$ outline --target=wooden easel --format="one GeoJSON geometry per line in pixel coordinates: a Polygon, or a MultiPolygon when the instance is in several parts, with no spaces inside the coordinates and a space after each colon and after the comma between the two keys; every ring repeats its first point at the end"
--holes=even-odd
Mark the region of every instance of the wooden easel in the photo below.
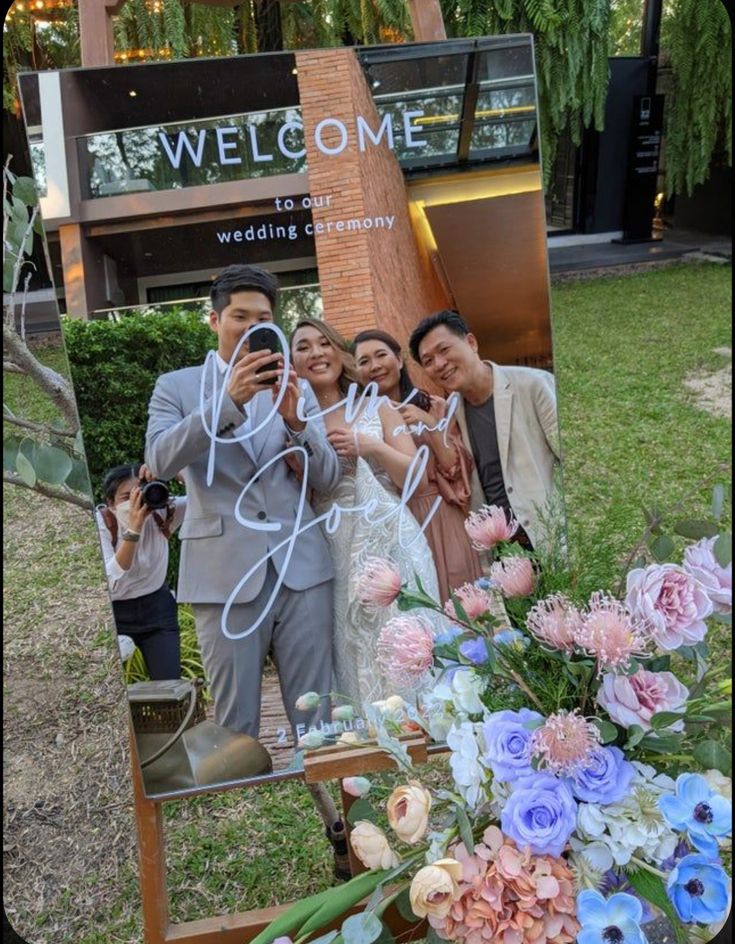
{"type": "MultiPolygon", "coordinates": [[[[145,792],[132,723],[130,729],[131,761],[139,855],[140,880],[145,944],[247,944],[275,918],[289,908],[291,904],[175,924],[170,922],[166,867],[165,840],[163,824],[163,803],[242,788],[253,784],[253,780],[244,780],[147,797],[145,792]]],[[[283,774],[277,780],[304,780],[307,784],[377,772],[395,768],[395,762],[387,753],[375,747],[349,748],[335,746],[317,751],[305,758],[304,771],[283,774]]],[[[423,923],[411,924],[401,917],[396,908],[386,910],[384,920],[394,934],[402,934],[411,928],[419,933],[423,923]]],[[[403,742],[413,762],[417,764],[426,762],[428,755],[426,742],[422,736],[412,736],[403,742]]],[[[350,848],[349,853],[353,875],[365,870],[350,848]]],[[[345,818],[354,799],[342,790],[342,801],[345,818]]]]}

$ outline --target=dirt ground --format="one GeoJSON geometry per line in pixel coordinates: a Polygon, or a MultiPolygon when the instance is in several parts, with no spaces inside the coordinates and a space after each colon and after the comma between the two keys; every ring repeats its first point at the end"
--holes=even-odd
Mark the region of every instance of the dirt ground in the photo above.
{"type": "MultiPolygon", "coordinates": [[[[11,924],[30,944],[77,942],[97,924],[104,924],[112,909],[129,909],[131,929],[138,923],[135,885],[125,880],[125,901],[120,902],[121,873],[135,874],[136,856],[127,738],[127,715],[119,657],[109,632],[111,612],[103,581],[90,579],[90,567],[99,567],[99,550],[89,520],[81,511],[5,485],[6,518],[4,572],[14,591],[4,602],[3,732],[4,818],[4,905],[11,924]],[[68,594],[60,596],[51,577],[57,565],[69,565],[68,594]],[[39,522],[43,522],[43,541],[39,541],[39,522]],[[75,592],[81,582],[85,592],[75,592]]],[[[139,930],[131,939],[140,940],[139,930]]]]}
{"type": "Polygon", "coordinates": [[[685,387],[693,394],[695,404],[701,409],[719,417],[732,418],[732,348],[715,348],[713,352],[719,359],[727,358],[731,363],[711,372],[706,371],[693,374],[686,378],[684,382],[685,387]]]}

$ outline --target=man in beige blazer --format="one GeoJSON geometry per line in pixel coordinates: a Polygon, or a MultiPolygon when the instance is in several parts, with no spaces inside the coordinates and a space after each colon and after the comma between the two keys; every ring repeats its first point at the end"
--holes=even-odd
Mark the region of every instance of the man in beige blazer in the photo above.
{"type": "Polygon", "coordinates": [[[472,510],[484,505],[500,505],[520,523],[518,537],[521,543],[533,547],[543,543],[542,513],[550,508],[560,456],[554,377],[546,371],[518,366],[502,366],[480,359],[477,340],[458,313],[451,311],[441,311],[423,320],[411,334],[410,347],[413,357],[447,394],[459,394],[459,406],[456,414],[465,442],[471,447],[475,462],[472,478],[472,510]]]}

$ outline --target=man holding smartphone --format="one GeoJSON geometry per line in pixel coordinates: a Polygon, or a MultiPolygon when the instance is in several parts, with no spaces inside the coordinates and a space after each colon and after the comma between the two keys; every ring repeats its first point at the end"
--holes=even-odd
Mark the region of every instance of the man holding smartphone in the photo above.
{"type": "Polygon", "coordinates": [[[282,546],[293,531],[300,513],[300,529],[315,515],[307,502],[301,509],[301,485],[281,454],[289,443],[303,447],[308,457],[308,484],[323,492],[333,490],[341,474],[338,458],[329,444],[313,390],[290,369],[284,397],[275,413],[274,404],[283,368],[283,354],[237,345],[251,326],[272,322],[278,287],[275,276],[255,266],[231,265],[212,284],[210,326],[217,336],[216,362],[220,383],[200,364],[159,376],[150,401],[145,457],[156,476],[165,479],[181,469],[189,502],[182,527],[178,600],[192,605],[205,670],[214,700],[216,722],[258,738],[260,719],[261,677],[266,656],[271,652],[277,667],[284,704],[293,729],[329,720],[327,698],[316,713],[296,710],[296,699],[306,691],[329,692],[332,674],[333,563],[321,526],[308,527],[295,541],[290,559],[282,546]],[[238,588],[226,621],[228,632],[237,637],[259,622],[251,633],[232,639],[222,629],[223,608],[238,588]],[[217,420],[217,441],[213,448],[210,425],[218,396],[223,397],[217,420]],[[209,449],[214,448],[214,468],[208,485],[209,449]],[[307,423],[298,418],[297,405],[302,397],[307,423]],[[236,506],[241,519],[260,524],[256,529],[236,520],[236,506]],[[228,380],[226,371],[235,357],[228,380]]]}

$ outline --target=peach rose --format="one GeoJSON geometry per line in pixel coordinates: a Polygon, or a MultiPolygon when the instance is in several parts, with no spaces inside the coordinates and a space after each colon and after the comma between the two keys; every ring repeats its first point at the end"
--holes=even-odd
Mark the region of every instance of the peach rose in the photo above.
{"type": "Polygon", "coordinates": [[[350,843],[359,860],[369,869],[387,869],[396,867],[401,861],[391,848],[383,831],[368,821],[357,821],[350,835],[350,843]]]}
{"type": "Polygon", "coordinates": [[[449,858],[439,860],[419,870],[413,878],[409,891],[411,909],[417,917],[423,918],[428,916],[439,919],[446,917],[459,893],[458,884],[462,877],[463,871],[462,865],[454,859],[449,858]]]}
{"type": "Polygon", "coordinates": [[[428,816],[432,802],[431,794],[417,781],[411,780],[408,784],[395,789],[387,800],[386,810],[390,825],[401,840],[409,844],[413,844],[419,841],[425,834],[428,824],[428,816]]]}

